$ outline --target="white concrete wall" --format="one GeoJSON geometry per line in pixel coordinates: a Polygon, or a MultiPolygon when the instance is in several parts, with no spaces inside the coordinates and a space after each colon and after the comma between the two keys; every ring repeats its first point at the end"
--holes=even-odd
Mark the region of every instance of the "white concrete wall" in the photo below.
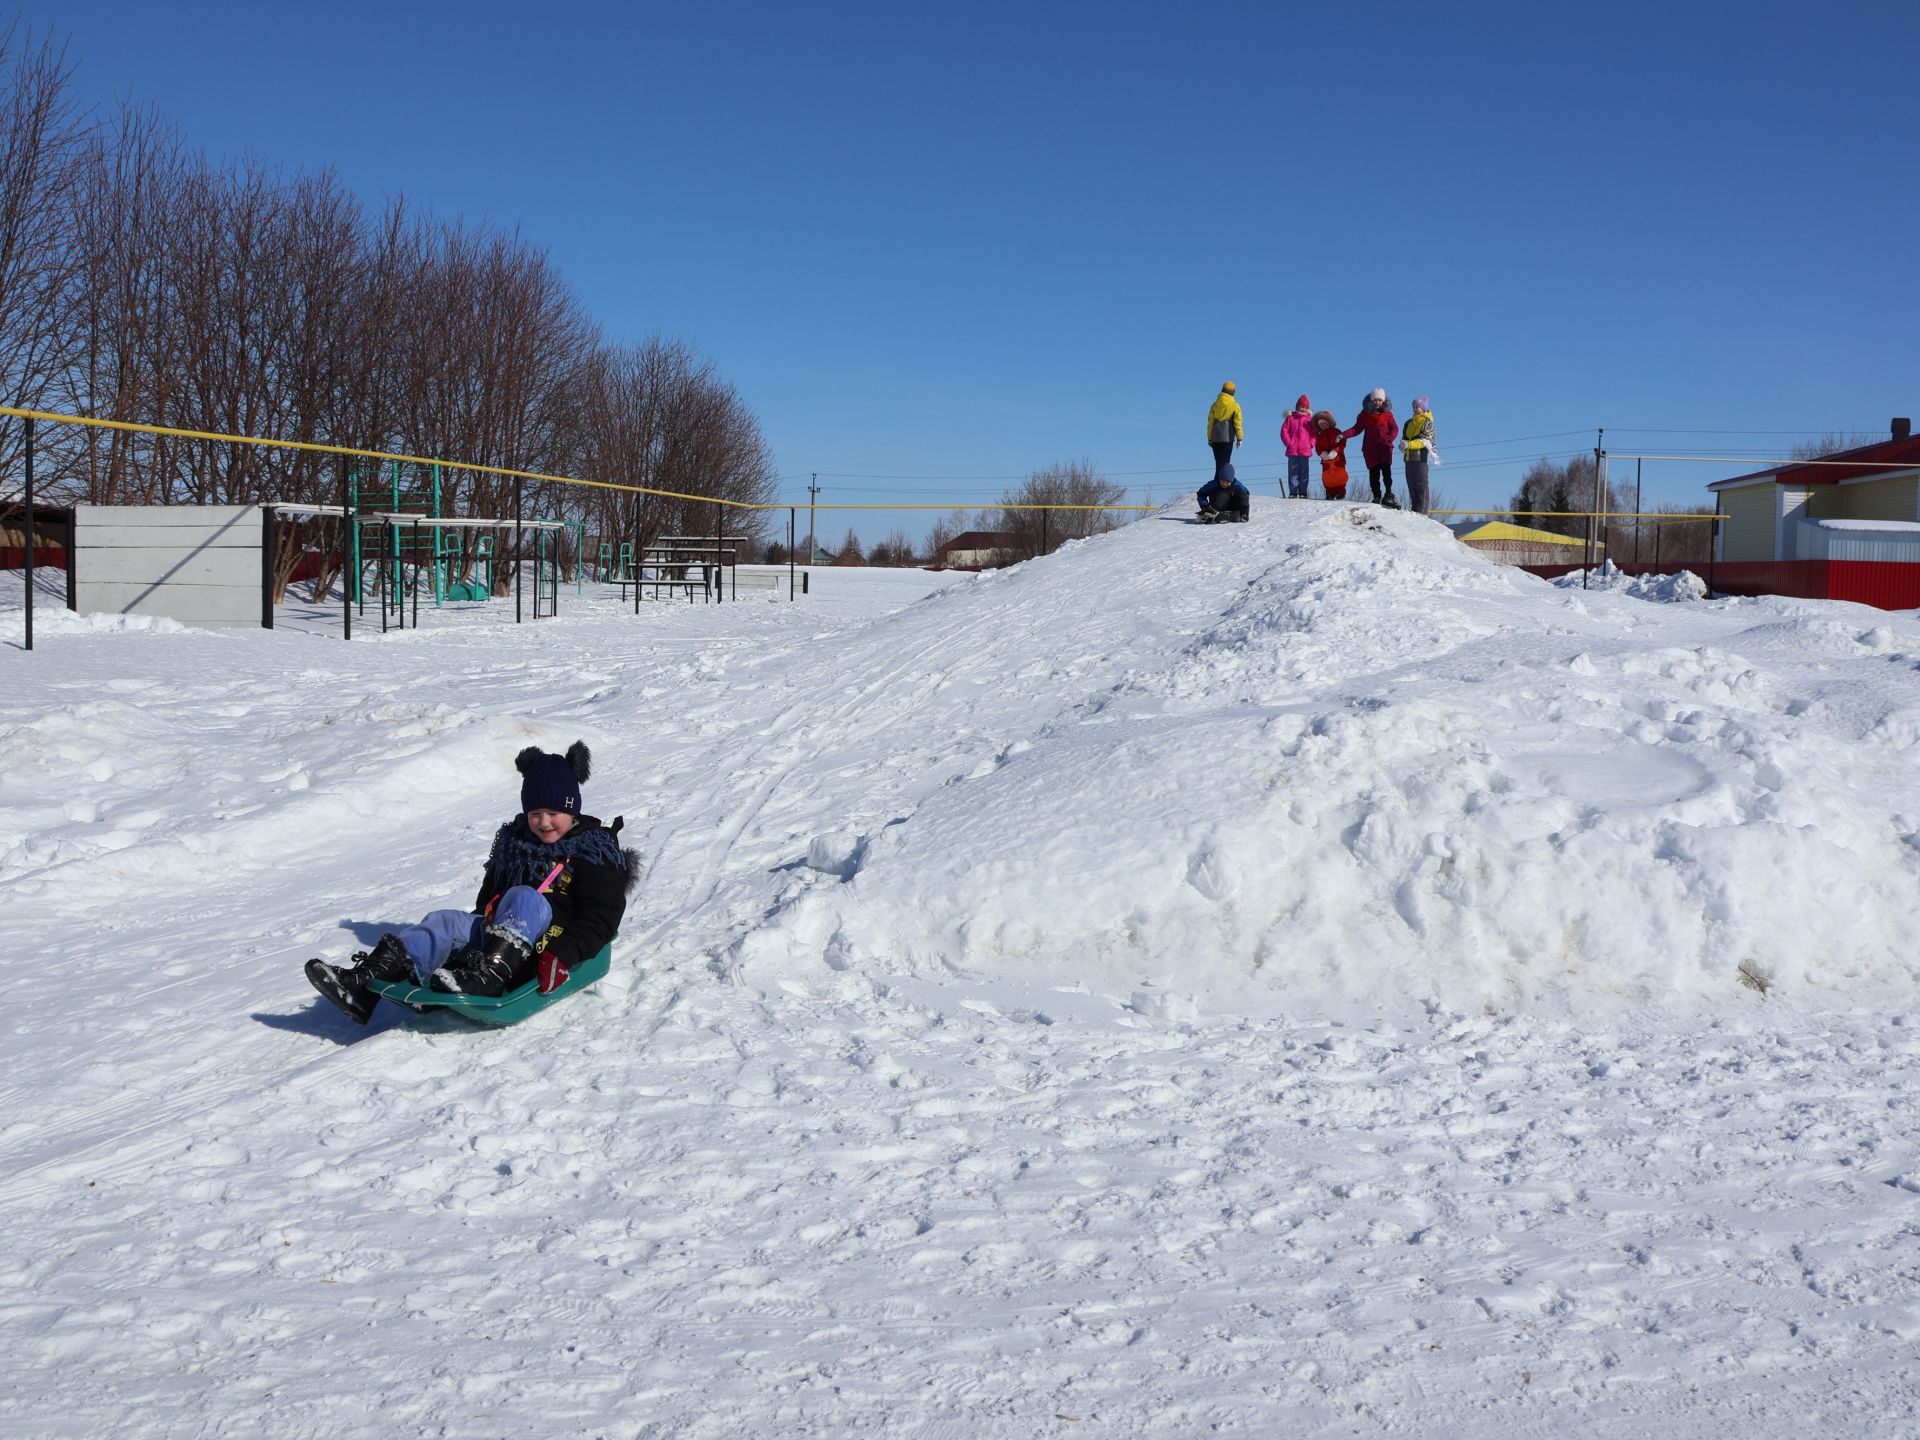
{"type": "Polygon", "coordinates": [[[261,624],[262,512],[256,506],[102,506],[76,505],[75,601],[79,612],[161,616],[194,625],[257,625],[261,624]]]}

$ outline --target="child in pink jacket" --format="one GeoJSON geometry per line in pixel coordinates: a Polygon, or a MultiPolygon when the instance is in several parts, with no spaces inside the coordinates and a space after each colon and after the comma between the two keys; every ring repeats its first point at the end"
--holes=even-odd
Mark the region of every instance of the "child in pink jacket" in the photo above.
{"type": "Polygon", "coordinates": [[[1309,462],[1315,451],[1315,429],[1308,397],[1304,394],[1297,398],[1295,407],[1283,424],[1281,435],[1287,460],[1287,494],[1289,498],[1308,498],[1309,462]]]}

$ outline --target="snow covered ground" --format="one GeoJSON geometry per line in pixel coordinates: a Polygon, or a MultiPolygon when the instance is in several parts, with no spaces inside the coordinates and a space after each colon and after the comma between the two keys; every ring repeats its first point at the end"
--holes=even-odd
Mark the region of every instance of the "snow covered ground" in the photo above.
{"type": "Polygon", "coordinates": [[[1912,919],[1920,869],[1920,623],[1846,604],[1557,587],[1481,561],[1432,522],[1364,507],[1258,501],[1250,526],[1200,529],[1169,513],[999,575],[818,571],[813,596],[700,607],[563,595],[561,618],[515,628],[499,604],[455,607],[389,636],[293,605],[272,634],[37,614],[35,654],[21,653],[17,572],[0,625],[0,876],[12,945],[0,1097],[0,1434],[29,1436],[1546,1435],[1786,1436],[1920,1433],[1920,975],[1912,919]],[[491,830],[516,807],[515,751],[579,738],[596,752],[589,809],[624,816],[647,865],[607,982],[515,1030],[383,1014],[358,1031],[309,991],[298,966],[471,893],[491,830]]]}

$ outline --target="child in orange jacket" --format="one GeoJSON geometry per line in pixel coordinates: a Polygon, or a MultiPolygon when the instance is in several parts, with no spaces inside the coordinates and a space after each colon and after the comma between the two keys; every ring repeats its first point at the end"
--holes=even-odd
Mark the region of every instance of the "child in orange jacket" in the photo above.
{"type": "Polygon", "coordinates": [[[1329,410],[1321,410],[1314,415],[1315,451],[1322,463],[1321,473],[1324,495],[1327,500],[1344,500],[1349,478],[1345,454],[1347,438],[1329,410]]]}

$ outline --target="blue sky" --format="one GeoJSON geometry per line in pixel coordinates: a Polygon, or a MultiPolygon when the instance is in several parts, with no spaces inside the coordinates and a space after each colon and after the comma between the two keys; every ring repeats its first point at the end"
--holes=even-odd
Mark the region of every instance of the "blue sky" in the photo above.
{"type": "MultiPolygon", "coordinates": [[[[990,501],[1032,468],[1080,456],[1161,501],[1209,475],[1202,417],[1222,379],[1235,379],[1250,421],[1241,474],[1272,495],[1283,415],[1301,391],[1349,421],[1366,389],[1384,384],[1403,418],[1415,393],[1432,395],[1444,461],[1435,486],[1455,503],[1499,505],[1532,458],[1591,448],[1602,424],[1611,450],[1768,456],[1808,432],[1875,431],[1920,408],[1912,319],[1920,118],[1910,94],[1920,23],[1912,6],[1605,5],[1571,16],[1544,5],[857,5],[137,4],[38,0],[16,8],[29,25],[69,36],[82,99],[150,101],[206,150],[337,169],[368,200],[401,191],[436,210],[515,226],[551,251],[611,337],[681,337],[712,359],[760,416],[790,499],[819,471],[823,502],[990,501]]],[[[1707,482],[1749,467],[1661,462],[1646,466],[1648,500],[1702,500],[1707,482]]],[[[925,515],[822,515],[822,540],[853,524],[867,540],[925,515]]]]}

